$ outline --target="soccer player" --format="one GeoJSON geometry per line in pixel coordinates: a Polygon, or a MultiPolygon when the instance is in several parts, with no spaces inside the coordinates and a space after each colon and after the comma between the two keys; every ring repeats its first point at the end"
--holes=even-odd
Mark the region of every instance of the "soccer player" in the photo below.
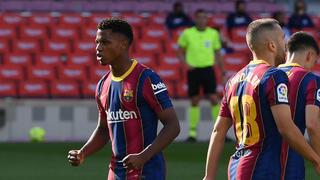
{"type": "MultiPolygon", "coordinates": [[[[303,135],[305,132],[306,127],[307,129],[311,144],[317,153],[320,154],[320,123],[319,119],[320,95],[320,82],[318,77],[312,73],[310,71],[317,61],[319,53],[319,48],[315,39],[310,35],[304,32],[297,32],[290,37],[287,47],[288,47],[287,60],[286,64],[278,66],[287,73],[289,80],[289,95],[291,111],[294,122],[303,135]]],[[[300,179],[305,179],[304,159],[296,152],[286,144],[284,144],[283,147],[283,175],[285,180],[300,179]]]]}
{"type": "Polygon", "coordinates": [[[253,60],[228,81],[225,88],[225,93],[221,105],[220,112],[212,133],[208,150],[205,179],[215,179],[219,156],[223,150],[224,142],[227,131],[233,123],[236,137],[236,152],[231,156],[228,171],[228,178],[232,180],[245,180],[252,179],[256,180],[267,179],[277,180],[281,178],[281,154],[282,138],[287,141],[290,146],[304,157],[312,162],[315,166],[318,172],[320,172],[320,158],[308,144],[299,130],[294,124],[291,117],[288,95],[288,78],[284,72],[274,67],[282,63],[285,59],[285,46],[284,35],[277,21],[273,19],[259,19],[250,23],[247,29],[246,39],[253,56],[253,60]]]}
{"type": "Polygon", "coordinates": [[[96,47],[97,59],[102,66],[110,65],[111,70],[100,80],[97,86],[96,97],[99,113],[98,125],[87,142],[80,150],[70,150],[68,156],[69,161],[72,165],[77,166],[84,162],[85,158],[103,148],[110,139],[112,146],[112,157],[109,166],[108,180],[134,180],[138,179],[157,180],[161,180],[165,179],[166,174],[164,157],[161,152],[168,144],[170,144],[179,133],[180,129],[177,117],[168,94],[166,86],[155,72],[145,66],[138,63],[137,60],[129,58],[129,48],[133,39],[133,35],[131,27],[127,22],[120,19],[111,18],[103,20],[99,23],[96,37],[96,47]],[[164,126],[157,136],[158,118],[164,126]]]}

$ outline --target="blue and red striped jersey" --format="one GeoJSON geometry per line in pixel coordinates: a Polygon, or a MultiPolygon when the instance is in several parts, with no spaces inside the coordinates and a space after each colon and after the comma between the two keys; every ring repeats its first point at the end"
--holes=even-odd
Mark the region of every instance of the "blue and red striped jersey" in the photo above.
{"type": "Polygon", "coordinates": [[[253,60],[226,83],[224,96],[221,105],[220,116],[233,119],[234,130],[236,137],[236,152],[231,156],[228,171],[228,178],[232,180],[267,179],[280,179],[281,175],[281,158],[280,160],[282,139],[278,131],[271,109],[272,106],[280,104],[288,104],[288,78],[284,72],[271,66],[266,62],[259,60],[253,60]]]}
{"type": "MultiPolygon", "coordinates": [[[[287,73],[289,80],[289,92],[290,106],[292,115],[294,122],[303,135],[305,133],[306,125],[305,112],[306,105],[315,105],[320,107],[320,82],[318,77],[312,73],[308,71],[298,64],[294,63],[284,64],[279,66],[280,69],[287,73]]],[[[304,161],[303,157],[290,148],[287,143],[283,143],[283,178],[287,180],[296,179],[305,179],[305,172],[304,161]]]]}
{"type": "Polygon", "coordinates": [[[109,166],[114,174],[109,176],[109,179],[164,179],[165,175],[165,162],[162,153],[157,154],[146,163],[142,169],[131,171],[127,171],[123,166],[122,160],[129,154],[138,153],[153,142],[157,135],[158,120],[157,113],[173,106],[168,95],[167,88],[158,75],[153,71],[145,66],[140,64],[133,60],[132,65],[126,73],[120,77],[114,77],[111,72],[107,73],[99,82],[97,86],[96,99],[101,119],[107,121],[110,139],[112,144],[112,158],[109,166]]]}

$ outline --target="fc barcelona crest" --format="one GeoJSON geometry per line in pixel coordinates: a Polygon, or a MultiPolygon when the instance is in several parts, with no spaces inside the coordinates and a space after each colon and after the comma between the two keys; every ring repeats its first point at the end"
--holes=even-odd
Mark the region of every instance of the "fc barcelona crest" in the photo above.
{"type": "Polygon", "coordinates": [[[124,89],[126,90],[124,90],[123,99],[127,102],[128,102],[132,101],[133,97],[133,90],[124,89]]]}

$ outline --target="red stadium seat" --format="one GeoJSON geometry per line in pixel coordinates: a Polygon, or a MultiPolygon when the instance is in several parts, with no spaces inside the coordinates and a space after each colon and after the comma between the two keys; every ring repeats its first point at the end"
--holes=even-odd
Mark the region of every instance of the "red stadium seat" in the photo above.
{"type": "Polygon", "coordinates": [[[166,42],[165,40],[165,52],[168,53],[177,53],[177,52],[179,48],[179,46],[176,41],[171,40],[167,40],[166,42]]]}
{"type": "Polygon", "coordinates": [[[45,26],[55,23],[53,21],[53,17],[48,13],[32,13],[32,15],[29,19],[29,24],[32,25],[36,25],[34,26],[38,25],[45,26]]]}
{"type": "Polygon", "coordinates": [[[77,27],[77,26],[79,27],[83,25],[84,23],[84,19],[80,13],[62,13],[60,17],[59,18],[59,25],[60,25],[64,27],[77,27]]]}
{"type": "Polygon", "coordinates": [[[63,40],[67,39],[72,40],[79,39],[79,34],[78,29],[77,29],[73,27],[56,26],[52,26],[50,27],[51,33],[51,38],[55,40],[63,40]]]}
{"type": "Polygon", "coordinates": [[[135,42],[136,52],[139,53],[156,53],[154,52],[158,53],[162,53],[163,51],[163,47],[161,42],[157,40],[142,40],[142,39],[140,40],[135,42]]]}
{"type": "Polygon", "coordinates": [[[81,31],[80,35],[82,40],[88,41],[92,41],[95,42],[96,36],[97,28],[96,26],[98,25],[93,26],[95,27],[87,26],[85,26],[81,27],[81,31]]]}
{"type": "Polygon", "coordinates": [[[48,91],[48,85],[44,81],[38,80],[29,80],[27,81],[23,81],[19,82],[19,96],[22,97],[48,97],[49,92],[48,91]]]}
{"type": "Polygon", "coordinates": [[[166,16],[163,14],[157,13],[153,13],[155,14],[151,14],[148,18],[148,23],[149,25],[158,26],[163,26],[165,24],[166,16]]]}
{"type": "Polygon", "coordinates": [[[244,67],[249,61],[250,59],[245,55],[247,54],[239,53],[228,53],[230,54],[225,54],[223,57],[224,68],[227,70],[232,70],[237,71],[244,67]]]}
{"type": "Polygon", "coordinates": [[[115,14],[113,13],[114,14],[108,13],[92,13],[89,19],[90,25],[90,27],[94,27],[96,29],[97,26],[103,19],[112,17],[116,17],[120,16],[120,13],[115,14]]]}
{"type": "Polygon", "coordinates": [[[84,81],[84,83],[83,81],[81,85],[82,89],[82,93],[84,97],[93,97],[95,96],[96,86],[98,82],[99,81],[84,81]]]}
{"type": "Polygon", "coordinates": [[[176,54],[170,53],[172,54],[169,53],[165,54],[161,54],[159,57],[159,62],[161,66],[173,67],[178,68],[182,68],[182,63],[179,59],[176,54]]]}
{"type": "Polygon", "coordinates": [[[10,47],[8,41],[9,40],[4,39],[0,39],[0,53],[9,53],[10,49],[10,47]]]}
{"type": "Polygon", "coordinates": [[[209,26],[216,28],[220,28],[224,26],[225,26],[226,20],[226,15],[224,14],[212,14],[214,15],[210,16],[208,24],[209,24],[209,26]]]}
{"type": "Polygon", "coordinates": [[[177,95],[175,87],[175,82],[165,82],[165,86],[166,85],[169,96],[173,98],[176,97],[177,97],[177,95]]]}
{"type": "Polygon", "coordinates": [[[177,90],[177,97],[180,98],[186,98],[188,95],[188,86],[186,81],[179,82],[179,85],[176,86],[177,90]]]}
{"type": "Polygon", "coordinates": [[[2,24],[0,24],[0,39],[5,39],[9,40],[12,39],[16,39],[17,35],[17,31],[15,27],[13,26],[6,25],[2,24]]]}
{"type": "Polygon", "coordinates": [[[246,42],[246,27],[239,27],[235,28],[232,28],[231,31],[231,35],[230,33],[231,39],[234,42],[246,42]]]}
{"type": "Polygon", "coordinates": [[[62,56],[56,53],[52,52],[47,52],[43,53],[40,53],[36,54],[36,59],[35,64],[39,65],[54,66],[59,66],[62,62],[62,56]]]}
{"type": "Polygon", "coordinates": [[[0,79],[5,80],[24,80],[25,78],[25,74],[23,68],[21,66],[9,65],[4,65],[0,66],[0,79]]]}
{"type": "Polygon", "coordinates": [[[182,79],[181,72],[182,71],[178,68],[173,66],[160,66],[156,69],[154,69],[158,74],[164,81],[173,81],[177,82],[177,81],[182,79]]]}
{"type": "Polygon", "coordinates": [[[47,40],[44,47],[45,52],[55,53],[62,54],[69,54],[67,53],[71,52],[70,42],[69,41],[61,40],[47,40]]]}
{"type": "Polygon", "coordinates": [[[0,78],[1,83],[0,84],[0,97],[17,97],[17,87],[15,82],[5,80],[0,78]]]}
{"type": "Polygon", "coordinates": [[[73,45],[74,47],[74,51],[76,52],[91,53],[91,54],[96,52],[96,51],[95,47],[96,49],[95,39],[90,39],[92,40],[87,41],[89,40],[74,41],[73,45]]]}
{"type": "Polygon", "coordinates": [[[172,37],[173,41],[177,42],[178,39],[181,34],[186,28],[187,27],[180,27],[182,28],[175,29],[172,33],[172,37]]]}
{"type": "Polygon", "coordinates": [[[91,53],[73,53],[68,55],[67,65],[74,66],[74,65],[79,66],[89,66],[93,64],[95,60],[93,54],[91,53]]]}
{"type": "Polygon", "coordinates": [[[231,45],[232,49],[237,52],[249,53],[250,51],[247,45],[246,41],[241,41],[243,42],[232,42],[231,45]]]}
{"type": "Polygon", "coordinates": [[[40,45],[39,41],[35,39],[29,40],[25,40],[21,39],[23,40],[15,40],[13,43],[13,52],[17,52],[32,53],[36,53],[40,51],[41,51],[40,46],[40,45]]]}
{"type": "Polygon", "coordinates": [[[26,53],[17,52],[15,53],[11,53],[5,54],[4,59],[4,64],[9,65],[11,64],[12,65],[30,66],[32,65],[32,59],[30,55],[26,53]]]}
{"type": "Polygon", "coordinates": [[[36,65],[34,66],[29,66],[28,69],[27,75],[29,80],[53,80],[57,78],[56,71],[56,70],[54,66],[42,65],[36,65]]]}
{"type": "Polygon", "coordinates": [[[79,81],[87,79],[87,72],[84,67],[79,66],[65,65],[60,65],[58,68],[58,78],[61,80],[79,80],[79,81]]]}
{"type": "Polygon", "coordinates": [[[147,26],[143,28],[142,29],[142,39],[149,40],[160,40],[158,39],[164,40],[168,38],[169,36],[169,35],[165,27],[163,26],[159,27],[161,26],[147,26]]]}
{"type": "Polygon", "coordinates": [[[93,81],[98,82],[98,80],[100,80],[109,70],[109,66],[104,66],[98,65],[96,66],[91,66],[89,69],[89,81],[93,81]]]}
{"type": "Polygon", "coordinates": [[[63,81],[59,80],[61,81],[53,81],[51,82],[49,88],[50,86],[50,93],[52,97],[68,97],[79,98],[80,96],[80,90],[79,85],[77,82],[73,81],[63,81]]]}
{"type": "Polygon", "coordinates": [[[143,17],[138,14],[134,13],[123,13],[122,12],[121,17],[128,22],[131,26],[135,27],[135,28],[144,26],[145,24],[143,17]]]}
{"type": "Polygon", "coordinates": [[[131,57],[135,59],[140,63],[145,65],[153,69],[155,69],[157,66],[158,62],[154,55],[155,54],[149,53],[134,53],[136,54],[132,54],[131,57]]]}
{"type": "Polygon", "coordinates": [[[0,39],[0,53],[7,53],[11,50],[10,49],[9,45],[8,40],[4,39],[0,39]]]}
{"type": "Polygon", "coordinates": [[[20,14],[16,13],[5,13],[0,16],[0,22],[1,20],[2,24],[5,24],[17,26],[22,25],[20,24],[24,23],[24,19],[20,14]]]}
{"type": "Polygon", "coordinates": [[[33,26],[27,25],[29,26],[22,26],[19,28],[20,30],[19,38],[22,39],[35,39],[33,38],[40,39],[44,39],[48,37],[47,30],[44,26],[40,25],[31,25],[33,26]]]}

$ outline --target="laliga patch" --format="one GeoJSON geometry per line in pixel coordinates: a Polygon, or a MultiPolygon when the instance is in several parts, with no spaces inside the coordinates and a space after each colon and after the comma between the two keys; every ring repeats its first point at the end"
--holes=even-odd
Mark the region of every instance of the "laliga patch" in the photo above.
{"type": "Polygon", "coordinates": [[[316,99],[319,101],[320,101],[320,88],[319,90],[318,88],[317,93],[316,99]]]}
{"type": "Polygon", "coordinates": [[[288,103],[288,89],[286,84],[282,83],[280,83],[277,87],[277,93],[278,101],[280,102],[284,102],[288,103]]]}

